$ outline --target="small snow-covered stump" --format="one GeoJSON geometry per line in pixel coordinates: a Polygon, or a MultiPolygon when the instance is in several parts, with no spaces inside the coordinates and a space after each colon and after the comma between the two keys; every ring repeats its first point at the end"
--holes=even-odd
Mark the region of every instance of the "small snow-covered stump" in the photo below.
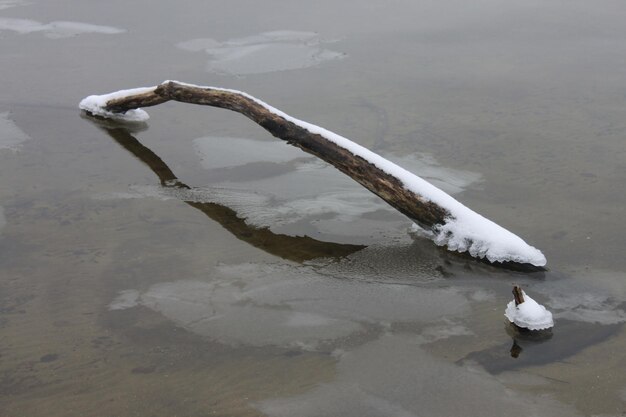
{"type": "Polygon", "coordinates": [[[554,325],[552,314],[543,306],[527,295],[518,285],[513,288],[514,300],[508,303],[505,311],[505,315],[512,325],[518,330],[522,332],[532,331],[539,332],[549,331],[554,325]]]}
{"type": "Polygon", "coordinates": [[[89,96],[80,102],[79,107],[92,116],[134,122],[148,120],[148,114],[139,108],[153,106],[170,101],[174,101],[218,107],[238,112],[257,123],[273,135],[327,162],[382,199],[415,222],[435,244],[447,247],[450,251],[467,252],[472,256],[495,264],[515,266],[521,265],[524,269],[541,270],[546,264],[546,256],[518,236],[470,209],[443,191],[417,176],[386,159],[346,138],[323,128],[295,118],[244,92],[222,88],[193,85],[174,81],[166,81],[157,86],[120,91],[109,94],[89,96]]]}

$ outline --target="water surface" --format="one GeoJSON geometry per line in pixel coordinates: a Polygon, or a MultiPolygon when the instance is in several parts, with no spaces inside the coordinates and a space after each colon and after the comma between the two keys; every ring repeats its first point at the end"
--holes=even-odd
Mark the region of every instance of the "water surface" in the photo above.
{"type": "Polygon", "coordinates": [[[216,416],[444,416],[617,416],[626,412],[625,332],[626,310],[625,138],[626,8],[620,1],[482,1],[306,2],[196,1],[80,2],[80,1],[0,1],[0,52],[2,59],[0,123],[0,414],[10,416],[216,416]],[[275,139],[243,117],[221,110],[168,103],[151,109],[148,125],[127,127],[82,118],[76,103],[87,95],[160,83],[164,78],[244,90],[289,113],[342,134],[423,176],[477,211],[523,237],[547,255],[549,271],[529,274],[499,269],[444,250],[409,234],[411,222],[334,169],[275,139]],[[551,338],[529,338],[508,329],[503,313],[516,283],[553,312],[557,323],[551,338]]]}

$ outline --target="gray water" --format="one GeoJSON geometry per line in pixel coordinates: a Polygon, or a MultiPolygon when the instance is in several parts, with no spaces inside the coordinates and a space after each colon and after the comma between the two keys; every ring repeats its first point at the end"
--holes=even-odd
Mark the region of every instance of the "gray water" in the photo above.
{"type": "Polygon", "coordinates": [[[619,416],[626,413],[626,236],[626,145],[626,5],[620,1],[400,1],[386,2],[118,1],[0,0],[0,416],[15,416],[619,416]],[[411,222],[332,168],[282,143],[241,116],[222,110],[170,103],[151,108],[148,125],[127,127],[85,119],[76,104],[87,95],[156,84],[166,79],[244,90],[295,116],[333,130],[412,170],[542,250],[548,259],[548,272],[526,273],[503,270],[446,251],[408,233],[411,222]],[[502,316],[514,283],[555,313],[553,336],[539,339],[514,333],[502,316]],[[175,177],[190,188],[163,186],[175,177]]]}

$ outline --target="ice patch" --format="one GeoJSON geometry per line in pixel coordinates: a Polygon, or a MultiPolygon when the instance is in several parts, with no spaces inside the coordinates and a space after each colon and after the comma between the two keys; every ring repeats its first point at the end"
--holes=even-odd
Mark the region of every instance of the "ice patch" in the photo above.
{"type": "Polygon", "coordinates": [[[335,320],[318,314],[295,312],[288,319],[285,326],[300,327],[314,327],[327,326],[335,320]]]}
{"type": "Polygon", "coordinates": [[[10,118],[8,112],[0,113],[0,150],[7,149],[14,152],[18,150],[21,143],[31,138],[19,128],[10,118]]]}
{"type": "Polygon", "coordinates": [[[0,0],[0,10],[2,10],[18,6],[22,6],[27,4],[29,4],[19,0],[0,0]]]}
{"type": "MultiPolygon", "coordinates": [[[[381,208],[376,198],[366,194],[347,192],[324,193],[315,197],[277,203],[271,206],[261,207],[239,206],[237,211],[251,223],[260,226],[280,226],[294,223],[310,217],[316,222],[323,217],[325,223],[331,220],[342,223],[353,221],[367,213],[373,212],[381,208]]],[[[332,232],[332,230],[321,230],[323,232],[332,232]]]]}
{"type": "Polygon", "coordinates": [[[554,317],[583,322],[610,325],[621,323],[626,323],[626,282],[623,278],[624,274],[620,271],[607,271],[595,269],[591,273],[587,271],[579,271],[563,280],[557,280],[544,283],[541,287],[541,291],[547,298],[546,304],[553,310],[554,317]]]}
{"type": "MultiPolygon", "coordinates": [[[[230,344],[242,344],[258,346],[273,345],[314,349],[321,343],[327,343],[362,331],[368,326],[383,326],[395,322],[421,322],[466,314],[470,308],[465,294],[454,289],[399,285],[392,283],[340,280],[318,273],[314,268],[279,265],[245,264],[218,267],[212,274],[212,282],[178,281],[156,284],[138,297],[139,304],[157,311],[190,331],[230,344]]],[[[112,305],[125,306],[135,301],[135,293],[120,295],[112,305]]],[[[459,326],[451,326],[448,336],[467,332],[459,326]]],[[[443,327],[437,330],[439,337],[443,337],[446,332],[443,327]]]]}
{"type": "Polygon", "coordinates": [[[574,293],[570,294],[549,295],[549,304],[555,311],[555,317],[578,321],[608,325],[622,323],[626,322],[626,311],[618,306],[624,305],[624,302],[610,296],[596,293],[574,293]]]}
{"type": "Polygon", "coordinates": [[[532,330],[542,330],[550,328],[554,326],[552,315],[545,307],[539,304],[533,299],[527,295],[524,291],[522,291],[524,302],[516,306],[514,300],[508,303],[505,312],[505,316],[513,323],[520,327],[532,330]]]}
{"type": "Polygon", "coordinates": [[[339,59],[345,56],[345,54],[326,49],[321,46],[323,42],[317,33],[311,32],[287,31],[271,31],[252,36],[232,39],[223,42],[219,42],[213,39],[194,39],[176,44],[181,49],[193,52],[203,51],[210,57],[206,69],[211,72],[235,75],[243,75],[264,73],[305,68],[317,65],[325,61],[339,59]]]}
{"type": "Polygon", "coordinates": [[[55,21],[45,24],[35,20],[14,18],[6,18],[0,17],[0,30],[7,30],[16,32],[22,34],[26,34],[38,32],[42,32],[47,37],[53,39],[72,37],[77,35],[89,33],[110,34],[118,34],[126,31],[119,28],[107,26],[95,25],[86,23],[66,21],[55,21]]]}
{"type": "Polygon", "coordinates": [[[119,292],[117,297],[109,304],[108,308],[113,311],[116,310],[122,310],[134,307],[139,305],[139,299],[140,293],[136,290],[131,289],[129,290],[124,290],[119,292]]]}
{"type": "Polygon", "coordinates": [[[128,192],[113,192],[96,194],[92,198],[96,200],[106,200],[129,199],[133,199],[152,198],[163,201],[178,198],[173,195],[167,195],[167,189],[150,185],[131,185],[128,192]]]}
{"type": "Polygon", "coordinates": [[[285,163],[306,156],[298,149],[283,142],[275,141],[270,142],[239,138],[227,137],[204,137],[193,140],[193,145],[202,162],[202,166],[206,169],[212,169],[239,166],[251,163],[258,162],[285,163]]]}
{"type": "Polygon", "coordinates": [[[149,114],[140,109],[135,109],[129,110],[124,113],[116,113],[110,112],[104,109],[108,101],[134,94],[146,93],[154,90],[155,87],[148,87],[144,88],[138,88],[118,91],[113,93],[102,95],[92,95],[85,98],[79,103],[79,108],[94,115],[106,118],[111,119],[129,122],[146,122],[149,118],[149,114]]]}
{"type": "Polygon", "coordinates": [[[473,336],[475,334],[465,326],[460,324],[456,324],[449,320],[444,320],[444,324],[431,326],[423,330],[419,336],[423,343],[431,343],[452,337],[463,336],[473,336]]]}

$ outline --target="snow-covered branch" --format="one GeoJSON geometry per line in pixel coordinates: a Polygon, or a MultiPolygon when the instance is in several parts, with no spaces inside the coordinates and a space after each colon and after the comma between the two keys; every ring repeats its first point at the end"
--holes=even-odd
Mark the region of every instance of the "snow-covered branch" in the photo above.
{"type": "Polygon", "coordinates": [[[79,107],[91,115],[130,121],[144,121],[149,117],[140,107],[154,106],[170,100],[223,108],[241,113],[260,125],[273,135],[329,163],[384,200],[419,225],[437,245],[444,246],[453,251],[466,252],[475,257],[498,263],[512,262],[540,267],[546,265],[546,259],[540,251],[524,242],[521,238],[473,211],[428,182],[367,149],[337,134],[320,127],[292,117],[254,97],[243,92],[220,88],[199,86],[173,81],[166,81],[159,86],[120,91],[106,95],[90,96],[81,101],[79,107]]]}

